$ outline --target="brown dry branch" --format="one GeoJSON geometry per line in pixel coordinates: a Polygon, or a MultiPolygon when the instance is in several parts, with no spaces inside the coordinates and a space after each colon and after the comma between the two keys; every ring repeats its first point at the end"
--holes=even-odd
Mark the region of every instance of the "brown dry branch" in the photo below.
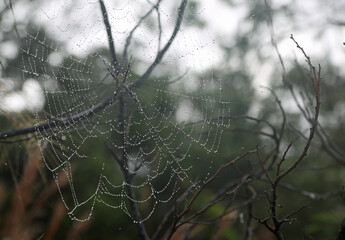
{"type": "Polygon", "coordinates": [[[201,193],[206,187],[208,185],[217,178],[220,173],[225,169],[234,164],[248,155],[256,153],[259,150],[257,149],[248,151],[240,155],[227,163],[220,166],[216,172],[203,183],[193,195],[184,208],[179,214],[178,209],[177,203],[175,203],[175,215],[173,221],[170,228],[170,232],[167,238],[168,240],[172,238],[173,235],[178,229],[180,227],[187,223],[191,223],[194,220],[200,215],[202,214],[208,209],[226,198],[226,197],[235,193],[244,185],[250,181],[250,176],[248,175],[243,176],[240,183],[235,185],[235,186],[231,191],[227,191],[216,199],[212,199],[209,203],[204,205],[202,209],[201,209],[189,216],[186,215],[190,213],[193,204],[201,193]]]}
{"type": "MultiPolygon", "coordinates": [[[[305,158],[307,154],[315,135],[316,129],[318,125],[318,119],[321,105],[320,96],[321,66],[319,65],[318,73],[312,64],[310,59],[303,49],[291,35],[291,39],[295,42],[297,46],[302,52],[306,59],[310,71],[308,75],[313,90],[313,94],[315,99],[314,115],[311,119],[309,115],[311,111],[308,110],[308,105],[302,105],[298,102],[293,90],[292,84],[288,85],[289,88],[295,102],[301,111],[303,116],[308,119],[311,125],[304,148],[300,154],[292,164],[283,170],[282,166],[293,143],[290,143],[286,148],[281,158],[276,164],[276,172],[274,178],[270,177],[264,165],[260,160],[260,164],[271,186],[270,193],[266,193],[269,204],[269,216],[263,219],[257,218],[256,219],[275,235],[278,240],[283,240],[284,238],[281,229],[284,223],[295,221],[289,218],[300,212],[306,205],[281,218],[278,215],[278,210],[281,206],[278,202],[278,187],[281,180],[292,172],[305,158]]],[[[285,126],[285,116],[282,128],[283,130],[285,126]]],[[[282,112],[284,113],[283,107],[279,104],[282,112]]],[[[281,134],[280,139],[283,138],[281,134]]],[[[279,54],[277,47],[276,50],[279,54]]]]}
{"type": "MultiPolygon", "coordinates": [[[[170,208],[170,210],[165,214],[155,232],[152,237],[152,240],[154,240],[158,239],[159,233],[162,231],[164,231],[164,226],[166,225],[170,225],[169,222],[170,221],[172,216],[175,212],[176,211],[176,207],[174,208],[170,208]]],[[[186,199],[186,198],[193,190],[199,183],[199,181],[197,181],[193,184],[178,197],[177,196],[177,189],[175,189],[174,194],[174,198],[175,196],[174,202],[175,206],[179,204],[186,199]]]]}

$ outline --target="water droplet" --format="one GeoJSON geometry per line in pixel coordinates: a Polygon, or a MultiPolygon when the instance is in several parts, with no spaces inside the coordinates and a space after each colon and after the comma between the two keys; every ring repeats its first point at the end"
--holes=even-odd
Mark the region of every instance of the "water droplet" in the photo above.
{"type": "Polygon", "coordinates": [[[311,199],[316,199],[316,195],[314,193],[310,193],[309,195],[311,199]]]}
{"type": "Polygon", "coordinates": [[[244,214],[241,212],[239,215],[239,219],[241,224],[245,223],[244,222],[244,214]]]}

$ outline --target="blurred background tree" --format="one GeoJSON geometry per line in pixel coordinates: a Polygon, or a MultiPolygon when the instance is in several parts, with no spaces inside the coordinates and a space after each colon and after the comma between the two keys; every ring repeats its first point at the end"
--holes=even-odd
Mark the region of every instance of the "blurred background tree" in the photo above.
{"type": "MultiPolygon", "coordinates": [[[[278,2],[226,1],[215,2],[234,15],[224,19],[220,8],[214,10],[200,1],[189,1],[182,25],[182,31],[160,66],[139,89],[133,91],[144,104],[146,113],[153,116],[151,126],[160,126],[161,121],[168,121],[158,135],[163,139],[178,131],[171,146],[183,153],[188,152],[190,161],[181,162],[183,167],[193,166],[189,173],[192,180],[211,175],[223,164],[244,152],[254,149],[261,142],[266,145],[261,154],[267,156],[275,149],[281,156],[289,142],[295,142],[287,156],[288,165],[301,153],[309,125],[289,94],[289,84],[293,84],[295,91],[305,93],[304,103],[308,101],[309,84],[303,84],[308,77],[302,54],[290,55],[295,46],[289,38],[290,33],[303,37],[303,47],[315,63],[321,62],[322,67],[320,127],[307,157],[279,186],[279,205],[283,206],[279,214],[285,216],[311,201],[309,205],[295,215],[296,219],[281,230],[286,239],[316,239],[335,238],[345,212],[342,192],[345,158],[343,153],[345,112],[343,68],[339,59],[343,59],[343,40],[333,36],[343,30],[341,10],[345,6],[337,1],[332,4],[316,1],[310,5],[293,1],[278,2]],[[206,154],[203,145],[189,145],[177,125],[185,132],[197,133],[194,120],[185,115],[193,116],[226,117],[231,118],[231,127],[222,129],[223,134],[217,153],[206,154]],[[279,133],[283,117],[273,93],[260,85],[271,88],[279,99],[286,114],[285,136],[279,139],[279,147],[274,138],[267,136],[271,129],[264,121],[268,121],[279,133]],[[219,55],[219,59],[201,54],[204,61],[197,60],[199,48],[209,49],[219,55]],[[198,42],[188,43],[188,31],[200,38],[198,42]],[[230,102],[231,114],[219,112],[230,102]],[[229,30],[220,26],[215,27],[221,21],[229,25],[229,30]],[[206,40],[201,38],[204,32],[208,33],[206,40]],[[285,66],[280,64],[279,53],[285,66]],[[179,116],[178,111],[186,111],[179,116]]],[[[106,36],[102,19],[85,10],[90,4],[67,2],[63,5],[51,5],[51,12],[45,12],[47,1],[4,1],[0,6],[1,114],[0,119],[1,131],[28,126],[52,117],[63,117],[59,110],[71,105],[70,114],[89,107],[113,93],[115,83],[109,72],[116,74],[105,39],[96,34],[93,40],[87,35],[95,28],[87,22],[78,22],[78,12],[89,16],[89,21],[100,28],[99,32],[106,36]],[[42,95],[37,102],[16,105],[15,101],[29,102],[30,96],[25,90],[28,86],[37,86],[36,95],[42,95]],[[45,21],[36,17],[37,9],[49,19],[45,21]],[[57,86],[65,92],[60,96],[56,95],[57,86]],[[24,100],[12,97],[13,93],[22,96],[24,100]],[[66,17],[61,24],[59,14],[66,17]],[[58,101],[54,109],[50,103],[58,101]],[[30,59],[30,53],[39,54],[30,59]]],[[[1,143],[0,184],[1,237],[9,236],[13,239],[138,239],[137,227],[125,211],[111,211],[101,203],[96,203],[91,219],[85,222],[72,221],[61,203],[58,189],[51,187],[54,179],[46,168],[36,163],[40,156],[35,138],[25,141],[1,143]],[[13,213],[16,206],[23,206],[20,212],[13,213]],[[18,221],[7,221],[11,216],[18,221]],[[29,198],[19,197],[21,192],[29,198]],[[25,181],[31,188],[25,187],[25,181]]],[[[248,157],[239,162],[232,168],[226,169],[200,195],[192,210],[196,213],[230,184],[250,174],[253,180],[228,202],[223,201],[204,212],[192,225],[183,225],[172,238],[179,239],[275,239],[265,226],[256,222],[270,214],[267,199],[271,189],[257,159],[248,157]],[[251,188],[255,189],[256,197],[244,206],[251,188]],[[230,205],[235,209],[224,216],[230,205]],[[218,218],[210,224],[206,224],[208,219],[218,218]]],[[[116,156],[107,146],[122,140],[119,132],[106,130],[111,126],[119,130],[120,121],[114,123],[110,120],[118,117],[121,110],[116,108],[101,118],[95,117],[87,123],[100,133],[88,135],[60,132],[54,142],[62,149],[79,145],[78,134],[88,138],[70,159],[77,194],[83,200],[94,193],[100,175],[110,176],[110,181],[120,184],[124,181],[121,166],[114,164],[116,156]],[[87,161],[80,156],[87,152],[87,161]]],[[[127,83],[132,83],[141,76],[154,57],[150,34],[156,36],[162,26],[157,23],[157,17],[173,19],[165,22],[162,47],[173,28],[179,2],[164,5],[163,0],[156,13],[143,20],[138,36],[133,38],[131,68],[127,83]]],[[[129,131],[135,136],[147,136],[148,119],[144,119],[135,101],[127,94],[125,101],[127,105],[126,121],[133,123],[129,131]]],[[[126,11],[126,5],[105,1],[110,19],[116,22],[122,19],[129,22],[128,33],[144,13],[133,11],[128,15],[115,15],[126,11]]],[[[144,224],[151,238],[166,215],[174,206],[174,201],[159,206],[144,224]]],[[[113,25],[117,50],[126,48],[122,30],[113,25]]],[[[69,194],[68,174],[62,174],[59,180],[63,194],[69,194]]],[[[209,124],[209,131],[201,132],[200,139],[212,139],[215,129],[223,126],[209,124]]],[[[140,212],[145,216],[149,215],[155,200],[150,200],[140,205],[140,212]]],[[[164,188],[172,173],[168,173],[154,183],[157,189],[164,188]]],[[[157,141],[144,141],[140,147],[148,151],[157,148],[157,141]]],[[[164,240],[169,231],[169,220],[155,238],[164,240]]],[[[52,148],[45,153],[49,162],[65,153],[55,153],[52,148]]],[[[151,193],[149,188],[142,188],[134,193],[143,199],[151,193]]],[[[164,161],[168,162],[174,159],[167,148],[160,152],[164,161]]],[[[79,215],[88,219],[91,206],[81,207],[79,215]]],[[[168,198],[175,189],[172,185],[159,196],[168,198]]],[[[134,180],[137,185],[146,179],[138,173],[134,180]]],[[[191,191],[180,205],[186,205],[195,191],[191,191]]],[[[123,199],[111,199],[113,206],[121,205],[123,199]]],[[[93,8],[101,16],[97,0],[93,8]]],[[[267,157],[267,170],[274,172],[267,157]]],[[[143,1],[148,11],[151,1],[143,1]]],[[[134,147],[128,152],[137,153],[138,149],[134,147]]],[[[70,195],[65,201],[74,201],[70,195]]],[[[181,184],[181,190],[188,187],[181,184]]]]}

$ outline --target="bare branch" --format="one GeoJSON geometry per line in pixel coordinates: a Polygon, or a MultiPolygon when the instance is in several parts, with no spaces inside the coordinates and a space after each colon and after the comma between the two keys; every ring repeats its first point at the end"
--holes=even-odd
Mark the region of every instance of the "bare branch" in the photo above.
{"type": "Polygon", "coordinates": [[[12,16],[14,23],[14,29],[16,34],[19,39],[20,37],[17,27],[17,24],[13,8],[12,0],[9,0],[9,5],[7,5],[7,1],[5,1],[5,4],[7,8],[10,8],[12,16]]]}
{"type": "Polygon", "coordinates": [[[303,49],[298,44],[295,40],[291,34],[291,39],[296,43],[298,48],[301,49],[301,50],[307,59],[308,64],[310,64],[310,70],[311,68],[314,74],[310,76],[310,78],[314,88],[316,106],[315,107],[315,113],[314,118],[311,123],[313,123],[312,124],[307,142],[301,154],[292,166],[291,166],[287,169],[281,174],[280,174],[278,178],[279,180],[281,179],[291,172],[305,157],[306,156],[310,146],[315,134],[317,126],[318,126],[318,120],[321,102],[320,101],[320,91],[321,71],[321,67],[319,64],[319,70],[317,75],[315,69],[311,64],[310,58],[306,55],[306,54],[303,49]]]}
{"type": "MultiPolygon", "coordinates": [[[[245,184],[250,181],[250,175],[245,175],[242,179],[240,183],[235,185],[235,186],[232,190],[221,195],[217,198],[210,201],[210,202],[197,212],[193,214],[179,223],[177,222],[181,219],[187,215],[185,214],[190,213],[191,207],[196,200],[198,196],[202,193],[206,186],[216,179],[219,174],[227,167],[231,166],[244,157],[250,154],[253,154],[257,152],[257,149],[249,151],[242,154],[225,164],[221,165],[215,173],[203,183],[200,187],[194,194],[187,204],[182,212],[176,213],[167,239],[170,239],[175,231],[181,226],[186,223],[190,222],[201,214],[205,212],[210,207],[225,199],[227,196],[237,192],[241,186],[245,184]]],[[[177,211],[177,206],[175,208],[177,211]]]]}
{"type": "Polygon", "coordinates": [[[160,62],[167,51],[170,47],[174,40],[180,28],[187,3],[188,0],[182,0],[182,1],[178,9],[178,14],[174,29],[172,34],[165,46],[164,45],[163,49],[158,52],[154,61],[153,62],[142,76],[135,82],[129,86],[129,89],[133,89],[139,87],[150,75],[154,69],[160,62]]]}
{"type": "Polygon", "coordinates": [[[177,82],[182,79],[183,79],[183,77],[187,75],[189,70],[188,68],[182,75],[168,82],[166,82],[162,84],[158,85],[160,86],[164,86],[177,82]]]}
{"type": "MultiPolygon", "coordinates": [[[[240,183],[233,189],[222,196],[221,197],[210,202],[204,206],[202,208],[192,215],[185,219],[180,223],[175,227],[178,227],[186,223],[190,222],[197,217],[203,213],[208,209],[226,198],[229,195],[236,193],[242,186],[250,181],[250,177],[249,175],[245,175],[242,179],[240,183]]],[[[183,216],[180,213],[181,217],[183,216]]]]}
{"type": "Polygon", "coordinates": [[[10,129],[12,130],[5,131],[0,133],[0,139],[4,139],[13,137],[21,135],[44,131],[48,129],[54,129],[59,126],[62,125],[69,124],[73,124],[81,121],[92,116],[96,113],[110,106],[115,102],[117,101],[117,97],[119,90],[119,88],[117,88],[112,96],[100,103],[94,107],[77,114],[67,117],[57,119],[55,118],[51,119],[47,122],[24,128],[10,129]]]}
{"type": "Polygon", "coordinates": [[[241,159],[246,156],[257,152],[257,149],[249,151],[248,151],[240,155],[229,162],[220,166],[216,172],[207,180],[204,183],[193,196],[185,208],[178,216],[179,218],[186,214],[188,212],[189,212],[192,205],[196,199],[207,185],[216,179],[217,176],[226,168],[234,164],[241,159]]]}
{"type": "MultiPolygon", "coordinates": [[[[160,3],[162,0],[158,0],[156,4],[154,4],[146,14],[140,18],[138,22],[130,32],[127,38],[126,37],[126,41],[124,49],[122,56],[123,60],[123,62],[126,62],[128,53],[128,48],[130,45],[133,35],[135,31],[147,17],[151,15],[151,14],[154,9],[158,9],[158,7],[160,3]]],[[[159,10],[156,11],[159,12],[159,10]]]]}
{"type": "Polygon", "coordinates": [[[339,230],[337,238],[337,240],[345,240],[345,218],[342,222],[340,227],[339,230]]]}
{"type": "Polygon", "coordinates": [[[117,72],[121,70],[116,68],[118,68],[118,61],[116,55],[115,47],[115,43],[112,34],[111,25],[110,25],[107,11],[105,6],[103,0],[99,0],[103,17],[103,19],[107,34],[108,38],[109,49],[111,56],[112,60],[112,64],[117,72]]]}
{"type": "Polygon", "coordinates": [[[292,185],[280,182],[278,185],[279,186],[289,190],[297,193],[301,195],[309,198],[313,200],[325,200],[331,197],[336,196],[340,196],[338,195],[344,192],[343,190],[331,192],[321,193],[323,194],[312,192],[306,191],[300,188],[298,188],[292,185]]]}

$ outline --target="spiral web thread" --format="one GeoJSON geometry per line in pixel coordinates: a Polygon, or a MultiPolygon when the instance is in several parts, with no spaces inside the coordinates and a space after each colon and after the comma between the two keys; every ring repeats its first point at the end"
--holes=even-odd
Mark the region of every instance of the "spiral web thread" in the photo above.
{"type": "MultiPolygon", "coordinates": [[[[180,77],[166,73],[161,76],[151,76],[141,87],[128,91],[125,97],[127,115],[124,145],[120,140],[123,135],[119,118],[119,105],[117,101],[81,120],[65,122],[56,126],[38,132],[37,138],[45,165],[53,175],[64,203],[72,219],[80,221],[88,220],[92,215],[96,202],[116,210],[121,210],[132,219],[132,214],[128,206],[128,201],[133,201],[139,206],[149,207],[140,221],[144,222],[154,213],[158,206],[171,203],[175,192],[177,192],[177,181],[192,185],[195,177],[191,172],[193,165],[198,163],[198,157],[189,155],[194,147],[198,148],[201,154],[212,154],[217,152],[221,142],[223,130],[230,126],[230,122],[221,116],[230,116],[230,102],[223,97],[222,88],[222,79],[214,77],[202,77],[195,81],[192,73],[188,72],[180,77]],[[135,176],[135,181],[129,185],[137,194],[133,200],[126,192],[127,183],[117,170],[117,178],[105,173],[108,167],[114,168],[114,162],[111,158],[99,159],[92,157],[92,142],[102,139],[115,151],[115,155],[124,152],[127,162],[118,167],[135,176]],[[74,162],[102,161],[101,167],[87,171],[99,171],[98,178],[90,185],[87,172],[83,173],[85,177],[81,183],[76,184],[73,174],[79,170],[74,168],[74,162]],[[88,196],[78,196],[79,187],[91,188],[95,190],[88,196]],[[88,215],[79,216],[79,208],[89,208],[88,215]],[[61,174],[68,179],[68,187],[61,186],[61,174]],[[197,84],[191,90],[188,83],[197,84]]],[[[37,124],[57,119],[67,118],[94,108],[99,103],[112,96],[116,90],[115,80],[111,77],[108,69],[110,65],[107,54],[100,50],[82,60],[72,56],[64,55],[58,45],[49,42],[43,31],[38,31],[36,35],[27,34],[25,47],[21,48],[22,64],[21,71],[24,79],[32,78],[40,82],[44,92],[46,104],[45,111],[35,113],[37,124]],[[53,63],[49,57],[57,53],[65,60],[60,63],[53,63]]],[[[169,50],[175,54],[167,56],[162,65],[162,69],[179,63],[186,54],[192,55],[199,49],[211,46],[201,45],[196,32],[187,36],[181,30],[179,42],[169,50]],[[183,40],[196,36],[196,48],[191,50],[186,49],[184,55],[178,54],[179,50],[174,51],[183,40]]],[[[135,69],[130,69],[127,85],[136,80],[135,69]]],[[[162,32],[162,39],[167,39],[169,34],[162,32]]],[[[129,32],[120,32],[115,30],[115,34],[125,35],[129,32]]],[[[120,12],[124,9],[118,8],[114,12],[120,12]]],[[[138,34],[145,41],[151,41],[138,34]]],[[[135,17],[128,13],[125,17],[135,17]]],[[[147,53],[147,49],[142,49],[143,53],[147,53]]],[[[144,34],[144,27],[139,32],[144,34]]]]}

